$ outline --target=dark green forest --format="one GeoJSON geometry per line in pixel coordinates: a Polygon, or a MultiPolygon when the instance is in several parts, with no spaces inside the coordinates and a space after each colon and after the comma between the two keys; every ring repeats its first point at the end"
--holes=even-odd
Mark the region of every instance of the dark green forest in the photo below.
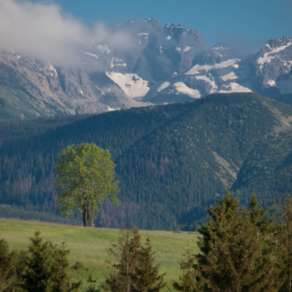
{"type": "Polygon", "coordinates": [[[70,144],[93,143],[112,152],[120,187],[120,205],[105,204],[97,220],[97,225],[110,226],[175,229],[179,228],[188,229],[193,228],[193,222],[199,222],[206,214],[206,208],[221,198],[227,190],[232,190],[243,203],[247,204],[250,194],[254,192],[265,206],[270,206],[280,203],[287,194],[292,192],[292,133],[290,125],[292,113],[292,108],[267,98],[249,94],[234,94],[230,95],[216,95],[190,103],[125,110],[82,118],[76,121],[61,121],[53,126],[41,126],[30,135],[23,135],[19,132],[10,139],[2,140],[0,151],[0,204],[8,217],[10,212],[2,205],[9,205],[14,211],[32,215],[37,213],[59,215],[57,208],[54,173],[56,157],[59,151],[70,144]]]}

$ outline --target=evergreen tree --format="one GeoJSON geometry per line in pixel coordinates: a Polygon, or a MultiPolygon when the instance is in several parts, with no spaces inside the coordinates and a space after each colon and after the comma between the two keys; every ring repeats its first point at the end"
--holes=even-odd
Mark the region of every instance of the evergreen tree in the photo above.
{"type": "Polygon", "coordinates": [[[59,248],[58,246],[54,246],[53,253],[53,257],[54,261],[52,267],[52,291],[55,292],[62,292],[77,291],[81,284],[80,282],[72,283],[71,282],[69,275],[69,271],[70,267],[69,265],[68,256],[69,252],[63,244],[59,248]]]}
{"type": "Polygon", "coordinates": [[[164,275],[159,274],[159,266],[155,262],[154,254],[152,250],[151,244],[149,239],[147,239],[145,244],[140,247],[137,260],[137,265],[135,271],[133,275],[133,287],[132,292],[159,292],[165,285],[164,281],[163,279],[164,275]]]}
{"type": "Polygon", "coordinates": [[[72,285],[68,276],[69,266],[67,258],[68,252],[63,245],[59,247],[52,244],[51,242],[43,240],[38,232],[32,238],[28,250],[24,256],[24,270],[21,276],[23,280],[23,284],[22,285],[24,290],[30,292],[67,292],[78,288],[78,285],[72,285]]]}
{"type": "Polygon", "coordinates": [[[200,228],[201,239],[199,244],[200,248],[200,252],[196,257],[197,265],[193,265],[193,271],[191,269],[186,273],[177,289],[183,291],[182,288],[187,287],[186,291],[215,291],[238,292],[250,292],[279,291],[279,271],[277,267],[278,263],[277,257],[274,248],[276,247],[274,233],[269,231],[269,225],[264,213],[253,198],[248,210],[244,210],[240,208],[238,202],[231,194],[227,194],[225,199],[209,210],[209,221],[200,228]],[[189,275],[193,276],[193,281],[190,281],[189,275]]]}
{"type": "Polygon", "coordinates": [[[251,222],[258,228],[260,232],[266,232],[269,228],[271,224],[271,222],[267,217],[265,213],[265,210],[260,206],[258,202],[255,194],[253,194],[250,199],[248,210],[250,217],[251,222]]]}
{"type": "Polygon", "coordinates": [[[16,270],[16,255],[12,252],[11,252],[7,243],[5,240],[0,240],[0,292],[7,292],[16,291],[18,283],[17,275],[16,270]]]}
{"type": "Polygon", "coordinates": [[[173,286],[175,290],[179,291],[188,292],[194,292],[201,291],[200,288],[198,278],[198,268],[196,262],[196,255],[194,255],[190,253],[188,253],[185,259],[180,265],[181,271],[182,269],[182,274],[179,280],[179,281],[174,282],[173,286]]]}
{"type": "Polygon", "coordinates": [[[126,232],[119,240],[117,245],[114,245],[109,254],[113,257],[114,261],[112,265],[113,271],[105,281],[104,290],[109,291],[132,292],[132,276],[134,273],[137,265],[137,261],[139,249],[141,244],[141,240],[140,235],[137,230],[131,232],[126,232]]]}
{"type": "Polygon", "coordinates": [[[289,196],[285,203],[283,210],[283,222],[281,236],[281,247],[280,252],[281,250],[280,256],[283,260],[281,268],[281,275],[283,280],[283,284],[280,290],[282,292],[292,292],[292,196],[289,196]]]}
{"type": "Polygon", "coordinates": [[[119,240],[118,244],[114,246],[114,248],[110,250],[111,255],[114,257],[115,261],[113,264],[113,271],[106,280],[104,286],[103,285],[104,290],[114,292],[118,291],[121,292],[159,292],[163,286],[164,288],[163,276],[159,274],[157,265],[155,264],[153,252],[149,241],[144,245],[141,244],[141,238],[139,233],[136,229],[131,232],[126,232],[119,240]]]}
{"type": "Polygon", "coordinates": [[[35,236],[31,238],[31,242],[25,259],[25,269],[23,273],[23,288],[29,292],[46,292],[51,290],[52,268],[53,255],[52,252],[52,245],[41,238],[39,233],[35,233],[35,236]]]}

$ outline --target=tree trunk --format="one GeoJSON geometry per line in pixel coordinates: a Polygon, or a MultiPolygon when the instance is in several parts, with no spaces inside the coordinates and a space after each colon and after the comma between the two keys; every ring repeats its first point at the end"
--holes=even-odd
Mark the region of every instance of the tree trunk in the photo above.
{"type": "Polygon", "coordinates": [[[87,207],[84,207],[82,211],[82,216],[83,226],[86,227],[94,227],[94,220],[93,211],[92,213],[90,209],[87,205],[87,207]]]}
{"type": "Polygon", "coordinates": [[[83,209],[82,212],[82,222],[84,227],[88,226],[86,224],[86,209],[83,209]]]}

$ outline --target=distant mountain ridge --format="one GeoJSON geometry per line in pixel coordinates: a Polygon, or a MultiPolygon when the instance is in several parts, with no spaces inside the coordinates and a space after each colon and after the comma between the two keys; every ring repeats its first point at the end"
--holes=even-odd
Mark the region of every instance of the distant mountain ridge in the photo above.
{"type": "Polygon", "coordinates": [[[42,61],[21,55],[17,52],[0,52],[0,120],[30,119],[40,117],[50,117],[66,115],[75,115],[105,112],[127,108],[186,101],[190,101],[201,98],[213,93],[259,92],[276,98],[283,95],[288,96],[292,93],[292,38],[282,38],[269,41],[257,54],[241,58],[229,48],[223,45],[208,47],[204,42],[196,30],[179,25],[161,25],[155,18],[132,20],[120,25],[118,29],[123,29],[131,35],[133,42],[130,50],[118,50],[105,43],[96,43],[88,44],[86,51],[80,51],[82,65],[78,68],[71,68],[54,65],[49,60],[42,61]]]}
{"type": "Polygon", "coordinates": [[[266,205],[280,201],[288,194],[292,192],[292,181],[291,177],[292,165],[292,108],[288,105],[263,97],[248,93],[214,95],[188,103],[124,110],[98,115],[60,125],[26,138],[20,135],[18,139],[4,142],[0,147],[0,204],[7,204],[31,210],[38,210],[56,213],[56,200],[54,187],[54,163],[58,151],[67,145],[74,143],[94,143],[111,151],[116,164],[116,169],[120,184],[120,206],[107,205],[103,208],[97,223],[103,226],[137,226],[145,228],[191,228],[194,221],[202,219],[208,206],[223,196],[227,190],[233,190],[245,203],[251,193],[256,192],[260,200],[266,205]]]}

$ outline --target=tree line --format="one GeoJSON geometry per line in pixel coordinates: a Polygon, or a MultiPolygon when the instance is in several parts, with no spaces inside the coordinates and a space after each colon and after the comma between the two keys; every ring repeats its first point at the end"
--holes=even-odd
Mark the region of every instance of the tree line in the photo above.
{"type": "MultiPolygon", "coordinates": [[[[241,207],[235,197],[231,194],[227,194],[225,198],[209,209],[209,218],[199,229],[199,252],[195,252],[196,242],[193,250],[188,251],[186,258],[181,262],[181,274],[173,284],[173,289],[177,291],[194,292],[200,291],[207,292],[292,292],[292,197],[288,198],[284,205],[280,218],[272,218],[267,213],[258,203],[255,196],[252,196],[248,207],[241,207]]],[[[69,252],[64,245],[57,245],[45,240],[37,233],[32,237],[27,250],[20,252],[11,251],[6,241],[0,240],[0,292],[59,292],[80,291],[86,286],[86,292],[108,291],[113,292],[160,292],[166,286],[165,277],[160,271],[149,239],[142,240],[138,230],[130,230],[123,233],[118,242],[113,245],[109,252],[111,260],[111,271],[100,285],[99,279],[94,279],[94,275],[83,283],[74,281],[70,275],[72,267],[68,260],[69,252]]]]}

